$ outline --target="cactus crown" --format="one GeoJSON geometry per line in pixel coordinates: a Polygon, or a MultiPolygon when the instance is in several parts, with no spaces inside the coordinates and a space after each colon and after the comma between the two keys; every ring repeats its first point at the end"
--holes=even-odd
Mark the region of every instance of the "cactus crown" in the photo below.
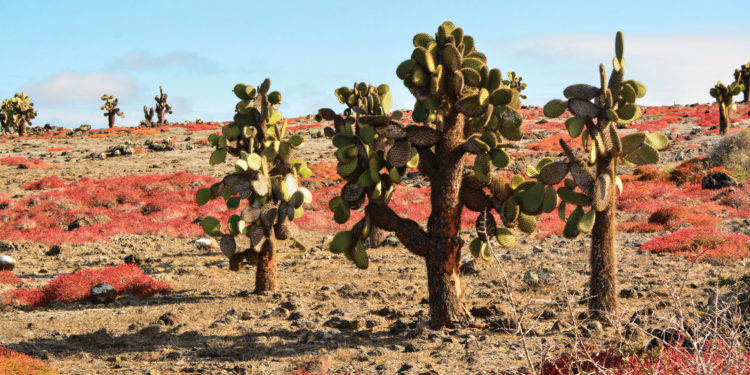
{"type": "Polygon", "coordinates": [[[646,87],[638,81],[624,79],[625,60],[624,55],[624,43],[622,33],[618,31],[615,41],[615,56],[612,61],[613,68],[608,81],[603,64],[599,65],[600,87],[584,84],[576,84],[566,87],[563,93],[567,100],[554,99],[544,106],[544,114],[548,117],[558,117],[567,110],[574,114],[564,122],[571,138],[580,137],[589,157],[585,160],[577,157],[572,149],[561,139],[561,145],[568,159],[527,168],[527,174],[550,187],[564,180],[565,185],[557,190],[562,201],[558,211],[562,220],[566,222],[564,237],[574,238],[581,232],[592,231],[596,212],[610,208],[614,188],[622,189],[622,183],[609,166],[610,161],[618,158],[627,164],[638,165],[658,162],[659,156],[657,150],[667,147],[668,139],[663,134],[638,132],[619,137],[615,125],[624,127],[642,117],[642,111],[635,101],[646,94],[646,87]],[[565,203],[577,206],[569,217],[565,218],[565,203]],[[596,174],[589,165],[597,165],[596,174]],[[585,212],[584,207],[594,206],[585,212]],[[565,179],[569,173],[572,178],[565,179]]]}
{"type": "Polygon", "coordinates": [[[37,112],[34,108],[34,104],[30,100],[23,90],[21,93],[16,93],[13,98],[3,100],[0,106],[0,114],[3,118],[2,124],[2,131],[7,133],[16,132],[20,132],[21,128],[31,124],[31,120],[37,116],[37,112]]]}
{"type": "Polygon", "coordinates": [[[502,169],[509,164],[510,158],[502,140],[519,140],[521,136],[520,91],[526,86],[521,77],[512,72],[504,82],[500,70],[487,68],[485,55],[475,49],[473,38],[448,21],[439,27],[434,37],[420,32],[413,39],[414,49],[410,58],[397,67],[396,73],[417,100],[412,113],[412,120],[425,125],[406,125],[401,122],[402,111],[388,113],[392,98],[387,85],[374,86],[356,82],[353,87],[341,87],[334,92],[340,103],[347,105],[341,116],[328,108],[319,110],[317,120],[333,121],[333,127],[325,129],[326,135],[332,138],[338,161],[337,171],[347,181],[340,194],[328,203],[336,222],[345,223],[350,217],[350,210],[365,206],[365,216],[349,230],[338,233],[329,247],[335,253],[343,253],[360,268],[368,267],[368,257],[363,242],[369,236],[373,222],[383,222],[384,218],[370,217],[371,207],[388,205],[396,186],[409,168],[418,168],[431,180],[440,172],[436,156],[449,128],[456,127],[456,119],[461,118],[460,151],[477,155],[473,172],[465,173],[461,190],[461,203],[471,210],[482,212],[476,228],[486,236],[474,241],[471,248],[473,254],[491,260],[487,233],[504,247],[513,247],[515,240],[510,228],[517,226],[528,234],[536,229],[535,215],[542,212],[541,204],[529,208],[518,204],[527,194],[536,194],[520,175],[511,182],[491,170],[492,165],[502,169]],[[498,228],[490,211],[494,207],[501,215],[506,228],[498,228]]]}
{"type": "Polygon", "coordinates": [[[727,105],[731,105],[734,96],[739,95],[745,87],[742,83],[743,72],[739,72],[741,73],[736,75],[736,79],[731,85],[726,85],[720,81],[712,88],[711,88],[709,92],[711,96],[717,100],[720,104],[727,105]]]}
{"type": "MultiPolygon", "coordinates": [[[[312,196],[309,190],[299,185],[298,178],[310,177],[310,170],[302,160],[293,158],[293,151],[304,146],[304,138],[299,135],[288,136],[286,129],[286,120],[282,120],[277,108],[281,101],[281,95],[278,91],[268,92],[271,80],[267,79],[257,88],[243,84],[235,85],[234,92],[240,100],[237,104],[234,120],[222,128],[222,135],[213,134],[207,139],[215,149],[209,159],[210,165],[223,164],[228,154],[239,158],[234,163],[234,171],[209,188],[200,189],[196,196],[197,203],[201,205],[214,198],[223,197],[229,210],[237,210],[244,200],[247,204],[240,213],[229,216],[227,224],[228,232],[222,231],[219,220],[211,216],[203,220],[202,225],[206,234],[221,238],[221,249],[230,260],[230,267],[238,270],[244,258],[251,258],[252,253],[267,251],[273,247],[273,238],[281,240],[294,237],[295,227],[292,221],[302,216],[304,203],[311,203],[312,196]],[[240,235],[249,238],[250,246],[245,250],[239,250],[235,237],[240,235]]],[[[296,239],[295,245],[303,247],[296,239]]]]}
{"type": "Polygon", "coordinates": [[[100,109],[105,111],[104,116],[108,117],[111,115],[117,115],[124,118],[124,114],[120,110],[118,107],[119,103],[119,99],[111,95],[103,94],[100,99],[105,102],[100,109]]]}

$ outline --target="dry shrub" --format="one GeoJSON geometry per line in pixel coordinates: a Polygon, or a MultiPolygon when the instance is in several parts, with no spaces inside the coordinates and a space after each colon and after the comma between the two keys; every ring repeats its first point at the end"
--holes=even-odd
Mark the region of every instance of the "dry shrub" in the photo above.
{"type": "Polygon", "coordinates": [[[737,178],[742,181],[750,177],[750,130],[743,130],[743,131],[723,137],[713,148],[708,155],[708,159],[712,165],[722,166],[734,172],[737,178]]]}

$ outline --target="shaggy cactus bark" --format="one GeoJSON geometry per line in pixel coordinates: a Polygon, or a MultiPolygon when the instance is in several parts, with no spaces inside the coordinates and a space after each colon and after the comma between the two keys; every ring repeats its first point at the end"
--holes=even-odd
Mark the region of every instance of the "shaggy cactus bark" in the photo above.
{"type": "MultiPolygon", "coordinates": [[[[530,188],[533,183],[518,175],[510,183],[491,167],[505,168],[511,162],[504,141],[518,141],[521,137],[520,92],[525,86],[514,72],[504,82],[500,70],[487,67],[485,55],[476,50],[473,38],[448,21],[439,27],[434,37],[420,32],[413,38],[414,50],[410,58],[399,65],[396,73],[417,100],[411,119],[420,125],[404,125],[401,111],[390,113],[391,95],[386,84],[376,87],[361,83],[336,89],[336,97],[347,107],[340,116],[328,108],[319,110],[318,119],[332,121],[334,126],[326,129],[326,135],[332,138],[338,161],[337,171],[347,182],[339,195],[329,202],[335,221],[342,224],[349,220],[351,210],[364,208],[365,216],[349,230],[338,233],[330,244],[331,252],[343,254],[360,268],[368,268],[369,258],[364,242],[372,235],[373,228],[394,232],[406,249],[424,259],[427,273],[431,323],[435,327],[463,326],[475,323],[466,306],[459,270],[463,242],[459,236],[462,209],[481,212],[487,220],[477,220],[477,231],[482,236],[472,241],[469,249],[473,256],[491,261],[493,246],[512,247],[515,241],[510,228],[516,227],[528,234],[536,230],[536,215],[544,211],[541,203],[544,193],[530,188]],[[411,219],[400,216],[388,206],[394,191],[409,168],[415,168],[431,182],[431,209],[426,228],[411,219]],[[504,228],[497,226],[491,210],[503,217],[504,228]],[[467,166],[467,154],[477,155],[472,169],[467,166]],[[523,206],[523,200],[535,203],[523,206]]],[[[555,210],[556,194],[554,204],[547,211],[555,210]]]]}
{"type": "Polygon", "coordinates": [[[113,95],[102,95],[101,100],[105,101],[104,105],[100,108],[104,111],[104,117],[107,117],[108,121],[108,127],[113,129],[115,122],[115,116],[119,116],[124,118],[124,114],[120,110],[118,107],[119,103],[119,99],[115,98],[113,95]]]}
{"type": "Polygon", "coordinates": [[[624,80],[624,44],[622,32],[616,34],[613,68],[608,79],[603,65],[599,65],[600,87],[584,84],[575,84],[567,87],[564,91],[565,100],[555,99],[543,106],[546,117],[558,117],[567,110],[574,114],[564,122],[568,132],[572,138],[580,137],[588,155],[588,159],[582,159],[561,138],[560,143],[568,161],[551,162],[533,171],[540,183],[546,184],[548,189],[564,180],[564,185],[556,191],[562,201],[558,208],[559,217],[566,222],[563,233],[565,238],[575,238],[582,232],[592,232],[590,256],[591,275],[590,280],[589,312],[592,319],[605,320],[617,312],[616,241],[616,193],[622,190],[622,183],[617,175],[618,160],[630,165],[640,165],[657,162],[659,158],[658,150],[665,148],[668,143],[667,137],[660,133],[649,133],[637,132],[620,137],[615,127],[624,127],[641,117],[642,111],[635,101],[646,94],[646,87],[636,80],[624,80]],[[566,215],[566,204],[576,207],[570,215],[566,215]]]}

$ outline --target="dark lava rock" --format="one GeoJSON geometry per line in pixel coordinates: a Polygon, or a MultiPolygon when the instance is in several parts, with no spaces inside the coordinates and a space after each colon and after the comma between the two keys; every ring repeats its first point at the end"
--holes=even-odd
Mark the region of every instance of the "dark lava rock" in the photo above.
{"type": "Polygon", "coordinates": [[[714,190],[723,188],[728,186],[732,186],[737,184],[736,180],[724,172],[719,171],[711,174],[703,178],[701,182],[701,187],[704,189],[710,189],[714,190]]]}
{"type": "Polygon", "coordinates": [[[115,300],[117,296],[117,292],[114,287],[108,284],[104,283],[103,284],[99,284],[91,288],[91,296],[94,301],[100,303],[107,303],[111,302],[115,300]]]}

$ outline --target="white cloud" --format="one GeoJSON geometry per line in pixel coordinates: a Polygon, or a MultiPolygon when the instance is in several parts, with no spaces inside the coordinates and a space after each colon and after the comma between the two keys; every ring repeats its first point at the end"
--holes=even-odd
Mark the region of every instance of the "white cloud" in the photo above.
{"type": "MultiPolygon", "coordinates": [[[[638,79],[648,87],[648,93],[641,103],[650,105],[683,104],[713,101],[707,92],[719,80],[732,82],[734,69],[750,59],[743,46],[750,45],[750,34],[713,34],[669,33],[629,34],[625,33],[626,78],[638,79]]],[[[503,44],[503,53],[516,63],[522,60],[523,64],[516,68],[529,84],[529,96],[542,103],[561,94],[564,85],[580,82],[596,83],[598,79],[598,64],[603,63],[608,73],[611,69],[611,60],[614,55],[614,34],[590,33],[568,33],[570,34],[542,35],[524,38],[515,42],[503,44]]]]}
{"type": "Polygon", "coordinates": [[[165,68],[175,67],[201,71],[217,71],[216,64],[205,58],[195,53],[182,51],[180,52],[173,52],[160,56],[153,56],[145,52],[137,51],[126,55],[115,61],[114,66],[116,68],[135,70],[155,70],[165,68]]]}
{"type": "Polygon", "coordinates": [[[121,73],[101,72],[82,73],[67,71],[63,71],[55,75],[39,81],[26,84],[23,88],[33,100],[49,103],[89,102],[98,101],[102,94],[110,94],[122,99],[130,97],[136,93],[137,85],[134,78],[130,75],[121,73]]]}

